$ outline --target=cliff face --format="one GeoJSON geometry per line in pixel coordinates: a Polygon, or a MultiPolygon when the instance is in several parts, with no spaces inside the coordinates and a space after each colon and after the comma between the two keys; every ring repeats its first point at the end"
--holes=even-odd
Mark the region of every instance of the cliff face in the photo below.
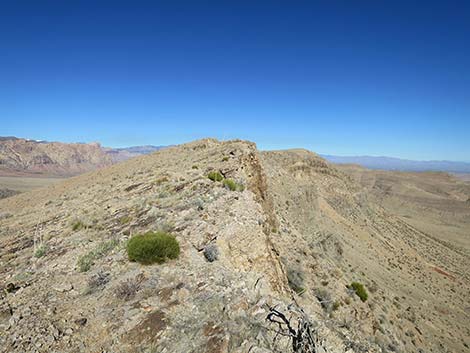
{"type": "Polygon", "coordinates": [[[253,143],[238,140],[225,142],[206,139],[139,157],[41,189],[0,200],[0,352],[70,352],[83,351],[136,352],[252,352],[331,352],[442,351],[442,345],[455,352],[462,351],[469,330],[465,325],[469,285],[467,255],[444,246],[390,214],[369,199],[368,192],[353,180],[311,152],[300,150],[260,153],[253,143]],[[144,266],[128,260],[125,248],[127,239],[138,233],[161,228],[175,235],[181,246],[180,258],[158,265],[144,266]],[[245,187],[235,191],[207,177],[213,170],[245,187]],[[353,281],[365,285],[369,297],[364,302],[348,287],[353,281]],[[216,254],[215,258],[207,255],[209,249],[216,254]]]}
{"type": "Polygon", "coordinates": [[[98,143],[85,144],[73,143],[72,144],[55,142],[40,142],[17,138],[4,138],[0,140],[0,175],[26,175],[69,176],[80,174],[111,165],[113,161],[110,156],[106,153],[98,143]]]}

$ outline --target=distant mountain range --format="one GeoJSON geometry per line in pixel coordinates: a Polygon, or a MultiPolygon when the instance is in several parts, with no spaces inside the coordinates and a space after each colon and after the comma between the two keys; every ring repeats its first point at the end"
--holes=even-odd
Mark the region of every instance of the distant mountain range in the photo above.
{"type": "Polygon", "coordinates": [[[449,161],[441,160],[443,161],[418,161],[389,157],[359,156],[345,156],[323,155],[319,155],[332,163],[339,164],[356,164],[369,169],[421,172],[426,171],[437,171],[453,173],[470,173],[470,163],[449,161]]]}
{"type": "Polygon", "coordinates": [[[163,148],[163,146],[137,146],[126,148],[111,148],[103,147],[98,143],[69,143],[40,141],[14,137],[0,137],[0,176],[45,176],[64,177],[76,175],[95,170],[131,158],[144,154],[148,154],[163,148]]]}
{"type": "MultiPolygon", "coordinates": [[[[0,137],[0,175],[12,175],[65,176],[77,175],[145,154],[149,154],[169,146],[157,146],[149,145],[118,148],[103,147],[98,143],[69,143],[41,141],[14,137],[0,137]]],[[[470,163],[447,161],[417,161],[388,157],[319,155],[332,163],[341,164],[355,164],[369,169],[373,169],[420,172],[425,171],[439,171],[453,173],[470,173],[470,163]]]]}
{"type": "Polygon", "coordinates": [[[149,154],[164,148],[168,146],[160,146],[146,145],[144,146],[135,146],[124,148],[103,148],[106,153],[114,160],[112,161],[118,162],[141,155],[145,154],[149,154]]]}

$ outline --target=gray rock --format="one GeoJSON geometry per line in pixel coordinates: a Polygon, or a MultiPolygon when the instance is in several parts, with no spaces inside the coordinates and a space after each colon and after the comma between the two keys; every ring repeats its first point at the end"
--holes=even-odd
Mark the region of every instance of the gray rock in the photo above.
{"type": "Polygon", "coordinates": [[[204,249],[204,255],[206,259],[210,262],[212,262],[219,259],[219,252],[218,248],[216,244],[208,244],[204,249]]]}

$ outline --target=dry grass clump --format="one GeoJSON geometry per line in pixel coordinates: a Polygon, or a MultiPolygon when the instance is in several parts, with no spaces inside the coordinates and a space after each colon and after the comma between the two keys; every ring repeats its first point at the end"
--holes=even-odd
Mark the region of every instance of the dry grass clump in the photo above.
{"type": "Polygon", "coordinates": [[[128,279],[120,283],[115,289],[115,293],[118,298],[126,301],[132,299],[138,291],[142,288],[142,284],[145,279],[144,274],[140,274],[135,277],[136,278],[128,279]]]}

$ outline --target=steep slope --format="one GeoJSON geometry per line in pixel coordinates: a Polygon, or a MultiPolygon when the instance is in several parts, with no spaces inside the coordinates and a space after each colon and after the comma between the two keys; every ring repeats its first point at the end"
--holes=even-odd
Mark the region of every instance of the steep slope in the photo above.
{"type": "Polygon", "coordinates": [[[312,352],[445,351],[461,352],[468,337],[467,318],[469,279],[465,270],[469,258],[434,241],[372,203],[359,185],[312,153],[303,150],[259,153],[254,144],[242,141],[220,142],[208,139],[159,151],[41,189],[0,200],[0,305],[0,352],[96,352],[308,352],[298,347],[307,341],[312,352]],[[125,251],[125,240],[138,233],[158,229],[170,230],[181,243],[180,258],[160,265],[143,266],[128,260],[125,251]],[[206,177],[212,170],[245,186],[244,191],[232,191],[206,177]],[[364,303],[346,285],[353,281],[365,283],[370,298],[364,303]],[[209,249],[218,249],[218,259],[210,263],[205,256],[209,249]],[[281,316],[272,316],[278,312],[290,320],[291,330],[287,330],[281,316]]]}
{"type": "Polygon", "coordinates": [[[386,351],[404,351],[461,352],[467,350],[469,337],[468,318],[470,278],[468,272],[470,265],[469,256],[458,247],[449,246],[393,216],[376,204],[364,188],[311,152],[300,150],[274,152],[262,152],[262,158],[268,178],[269,190],[276,190],[274,196],[275,212],[280,220],[280,232],[273,242],[281,245],[279,251],[287,267],[291,267],[304,276],[304,287],[313,289],[303,295],[300,303],[305,306],[317,296],[332,298],[341,303],[334,316],[342,320],[351,320],[359,337],[369,337],[386,351]],[[352,308],[348,303],[345,285],[354,281],[364,283],[371,296],[365,304],[357,303],[352,308]]]}
{"type": "Polygon", "coordinates": [[[111,157],[107,155],[98,143],[84,144],[76,143],[44,142],[40,142],[18,138],[2,138],[0,141],[0,175],[16,176],[17,175],[36,175],[59,176],[67,176],[76,175],[97,169],[102,167],[111,165],[112,161],[111,157]]]}

